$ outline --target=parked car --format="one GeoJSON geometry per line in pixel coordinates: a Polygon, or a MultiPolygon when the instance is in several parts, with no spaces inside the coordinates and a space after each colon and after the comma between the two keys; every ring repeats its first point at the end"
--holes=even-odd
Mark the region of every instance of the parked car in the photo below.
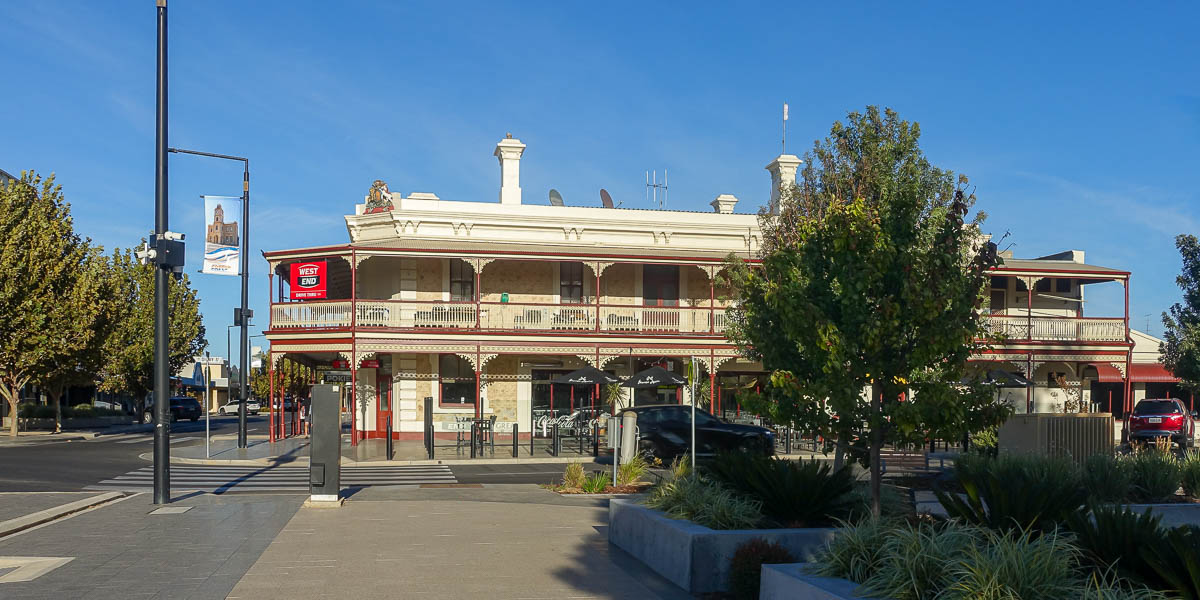
{"type": "MultiPolygon", "coordinates": [[[[235,399],[228,402],[218,408],[219,415],[237,415],[238,411],[239,401],[235,399]]],[[[257,399],[250,398],[246,403],[246,413],[249,415],[255,415],[259,414],[261,407],[257,399]]]]}
{"type": "MultiPolygon", "coordinates": [[[[692,407],[684,405],[666,404],[639,406],[623,410],[621,416],[631,412],[637,415],[638,441],[638,450],[648,457],[669,461],[688,453],[690,445],[692,407]]],[[[696,409],[696,426],[697,456],[711,456],[720,451],[737,449],[774,455],[774,433],[765,427],[724,422],[707,411],[696,409]]]]}
{"type": "Polygon", "coordinates": [[[1150,442],[1159,438],[1168,438],[1182,449],[1195,446],[1195,413],[1190,413],[1180,399],[1169,398],[1167,399],[1143,399],[1137,403],[1131,415],[1127,417],[1125,427],[1128,442],[1150,442]]]}
{"type": "MultiPolygon", "coordinates": [[[[198,420],[202,414],[202,408],[199,401],[195,398],[184,396],[170,398],[170,405],[169,409],[172,422],[187,419],[194,422],[198,420]]],[[[152,396],[148,399],[144,415],[146,423],[151,423],[154,421],[154,400],[152,396]]]]}

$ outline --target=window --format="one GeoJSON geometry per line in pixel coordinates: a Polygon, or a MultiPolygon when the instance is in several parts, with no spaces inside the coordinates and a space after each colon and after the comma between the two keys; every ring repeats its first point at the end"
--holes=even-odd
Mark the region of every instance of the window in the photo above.
{"type": "Polygon", "coordinates": [[[476,401],[476,388],[475,373],[470,363],[456,355],[449,354],[440,356],[439,367],[439,378],[441,394],[440,405],[473,406],[476,401]]]}
{"type": "Polygon", "coordinates": [[[1043,278],[1038,280],[1035,286],[1035,292],[1049,292],[1051,289],[1051,279],[1047,278],[1043,278]]]}
{"type": "Polygon", "coordinates": [[[450,260],[450,291],[451,301],[460,302],[472,302],[475,300],[474,277],[474,271],[470,264],[463,260],[455,258],[450,260]]]}
{"type": "Polygon", "coordinates": [[[1055,279],[1055,292],[1066,293],[1071,293],[1071,284],[1072,280],[1065,278],[1055,279]]]}
{"type": "Polygon", "coordinates": [[[1006,296],[1007,292],[1003,290],[993,290],[990,294],[990,304],[989,309],[992,314],[1004,313],[1006,308],[1006,296]]]}
{"type": "Polygon", "coordinates": [[[991,283],[990,284],[991,288],[1001,290],[1007,290],[1008,287],[1007,282],[1008,278],[1001,276],[992,276],[990,279],[991,283]]]}
{"type": "Polygon", "coordinates": [[[566,304],[577,304],[583,302],[582,292],[583,290],[583,264],[580,262],[562,262],[560,265],[560,302],[566,304]]]}
{"type": "Polygon", "coordinates": [[[679,300],[679,270],[677,265],[643,265],[643,294],[645,306],[678,306],[679,300]]]}

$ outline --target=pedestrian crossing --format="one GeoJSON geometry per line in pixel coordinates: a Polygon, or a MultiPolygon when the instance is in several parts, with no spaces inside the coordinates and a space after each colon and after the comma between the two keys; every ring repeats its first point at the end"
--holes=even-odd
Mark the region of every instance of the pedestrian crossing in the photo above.
{"type": "MultiPolygon", "coordinates": [[[[171,491],[196,491],[208,493],[241,492],[308,492],[308,467],[279,466],[275,467],[252,467],[171,465],[171,491]]],[[[455,477],[447,465],[344,467],[340,471],[342,487],[351,487],[458,483],[455,477]]],[[[104,480],[85,488],[89,490],[143,492],[153,490],[153,467],[147,466],[110,479],[104,480]]]]}
{"type": "MultiPolygon", "coordinates": [[[[87,441],[94,443],[137,444],[153,442],[154,434],[138,433],[136,434],[124,434],[100,436],[87,441]]],[[[174,444],[194,440],[203,440],[203,436],[187,436],[179,437],[173,435],[170,439],[170,444],[174,444]]]]}

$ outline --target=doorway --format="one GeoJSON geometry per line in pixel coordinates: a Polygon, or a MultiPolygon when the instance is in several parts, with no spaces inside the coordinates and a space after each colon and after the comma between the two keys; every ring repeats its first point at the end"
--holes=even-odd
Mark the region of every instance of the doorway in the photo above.
{"type": "Polygon", "coordinates": [[[377,393],[377,401],[376,432],[382,437],[391,434],[388,430],[388,424],[389,420],[392,416],[392,379],[390,375],[381,375],[378,376],[376,389],[377,393]]]}

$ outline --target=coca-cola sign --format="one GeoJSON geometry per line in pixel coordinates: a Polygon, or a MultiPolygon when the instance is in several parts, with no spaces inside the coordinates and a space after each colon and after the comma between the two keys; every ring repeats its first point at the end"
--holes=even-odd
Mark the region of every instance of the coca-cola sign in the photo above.
{"type": "Polygon", "coordinates": [[[327,298],[326,287],[326,261],[317,261],[298,263],[293,263],[290,267],[291,279],[291,299],[323,299],[327,298]]]}

